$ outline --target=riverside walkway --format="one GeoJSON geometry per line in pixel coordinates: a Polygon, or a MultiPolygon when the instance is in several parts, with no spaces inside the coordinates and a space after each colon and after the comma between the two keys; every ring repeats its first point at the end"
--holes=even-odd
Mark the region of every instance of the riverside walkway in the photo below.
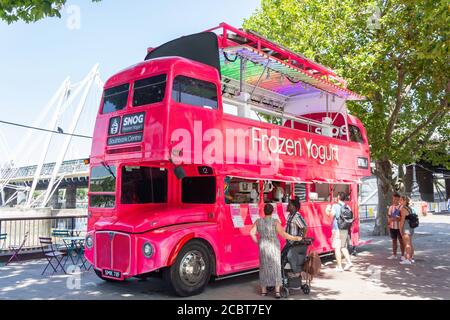
{"type": "MultiPolygon", "coordinates": [[[[416,231],[414,242],[416,249],[416,264],[409,266],[401,265],[396,261],[386,259],[390,253],[390,239],[386,237],[374,237],[370,235],[371,224],[362,224],[362,240],[372,240],[361,248],[354,259],[355,266],[351,271],[338,273],[334,269],[335,263],[329,259],[324,259],[321,275],[312,282],[311,294],[307,296],[300,292],[292,295],[288,298],[293,300],[308,299],[426,299],[450,299],[450,214],[436,214],[421,218],[420,226],[416,231]]],[[[146,280],[130,279],[123,283],[113,283],[105,282],[97,278],[93,271],[76,272],[70,275],[58,274],[41,276],[46,260],[32,260],[0,267],[0,299],[125,299],[181,299],[171,295],[162,279],[152,278],[146,280]]],[[[262,299],[257,293],[258,275],[254,274],[211,283],[203,294],[191,298],[200,300],[215,299],[228,299],[232,300],[249,299],[262,299]]],[[[274,299],[269,296],[263,299],[274,299]]]]}

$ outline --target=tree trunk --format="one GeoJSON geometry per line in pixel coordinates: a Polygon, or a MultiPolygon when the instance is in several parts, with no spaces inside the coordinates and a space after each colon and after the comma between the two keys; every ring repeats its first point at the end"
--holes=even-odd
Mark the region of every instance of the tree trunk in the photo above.
{"type": "Polygon", "coordinates": [[[378,205],[377,216],[373,232],[373,235],[379,236],[388,234],[387,223],[387,212],[388,208],[391,203],[393,192],[394,182],[392,178],[392,170],[391,163],[387,160],[377,160],[376,163],[377,180],[378,192],[378,205]]]}

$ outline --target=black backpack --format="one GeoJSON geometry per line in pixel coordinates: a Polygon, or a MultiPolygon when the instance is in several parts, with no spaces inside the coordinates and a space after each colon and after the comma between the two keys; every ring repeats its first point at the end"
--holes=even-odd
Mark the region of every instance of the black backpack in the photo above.
{"type": "Polygon", "coordinates": [[[348,205],[341,205],[340,215],[337,222],[338,224],[338,228],[341,230],[349,230],[354,220],[354,216],[352,211],[348,205]]]}
{"type": "Polygon", "coordinates": [[[418,227],[419,225],[419,218],[417,214],[415,209],[413,208],[408,207],[409,215],[404,219],[407,219],[410,227],[411,228],[413,229],[418,227]]]}

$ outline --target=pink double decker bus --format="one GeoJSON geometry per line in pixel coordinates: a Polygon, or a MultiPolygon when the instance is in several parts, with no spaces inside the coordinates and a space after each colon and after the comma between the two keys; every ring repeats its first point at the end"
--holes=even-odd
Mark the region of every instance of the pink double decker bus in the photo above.
{"type": "Polygon", "coordinates": [[[156,48],[149,49],[145,60],[112,76],[106,83],[96,122],[90,161],[88,224],[85,255],[99,277],[105,280],[122,281],[128,278],[162,275],[179,296],[188,296],[202,292],[211,278],[219,279],[258,270],[259,264],[258,249],[248,233],[267,202],[274,206],[274,218],[286,224],[287,200],[298,196],[302,202],[301,213],[308,224],[308,236],[315,239],[310,249],[323,253],[331,252],[331,220],[324,212],[336,193],[345,192],[356,219],[349,233],[352,245],[359,243],[358,202],[358,187],[361,177],[370,176],[369,147],[365,130],[361,122],[347,112],[346,101],[364,99],[346,88],[346,83],[331,70],[266,39],[251,31],[237,29],[223,23],[216,28],[174,40],[156,48]]]}

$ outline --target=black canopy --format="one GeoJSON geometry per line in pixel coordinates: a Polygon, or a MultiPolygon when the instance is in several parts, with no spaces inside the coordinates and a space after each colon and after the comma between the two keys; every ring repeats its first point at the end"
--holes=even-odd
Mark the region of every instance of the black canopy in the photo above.
{"type": "Polygon", "coordinates": [[[211,32],[204,32],[186,36],[173,40],[162,45],[149,52],[145,58],[145,60],[162,57],[173,56],[179,56],[209,65],[217,69],[220,76],[220,63],[217,34],[211,32]]]}

